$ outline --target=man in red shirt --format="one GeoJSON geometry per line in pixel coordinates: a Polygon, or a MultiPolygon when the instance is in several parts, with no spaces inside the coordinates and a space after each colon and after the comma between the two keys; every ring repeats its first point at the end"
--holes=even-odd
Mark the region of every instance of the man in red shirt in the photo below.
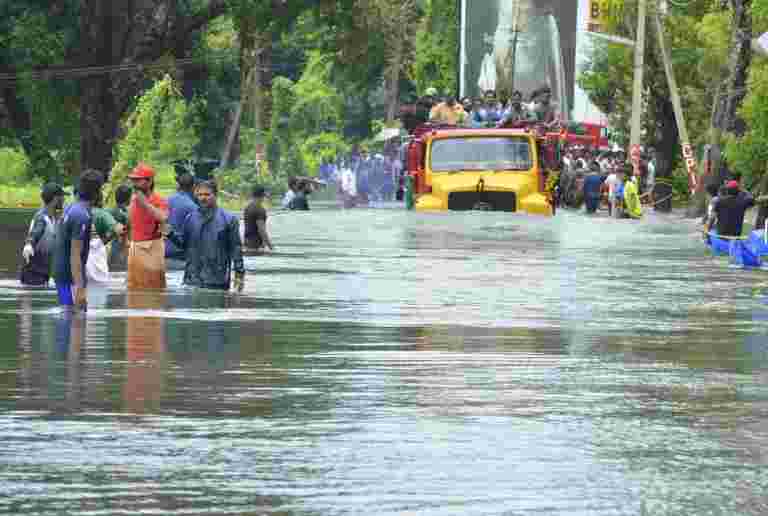
{"type": "Polygon", "coordinates": [[[128,177],[133,184],[134,193],[129,209],[129,215],[131,234],[131,243],[128,261],[128,270],[127,283],[129,289],[162,289],[166,287],[165,248],[162,229],[168,218],[168,206],[166,200],[154,192],[154,183],[155,171],[148,165],[140,163],[131,173],[128,177]]]}

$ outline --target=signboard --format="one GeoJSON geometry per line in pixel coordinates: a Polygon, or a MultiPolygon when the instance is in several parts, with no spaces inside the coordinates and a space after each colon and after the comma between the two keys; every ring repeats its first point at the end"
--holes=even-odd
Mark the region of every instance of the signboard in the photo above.
{"type": "Polygon", "coordinates": [[[691,193],[694,193],[697,189],[698,184],[697,167],[694,153],[692,147],[689,142],[684,142],[682,146],[683,157],[685,162],[689,180],[689,186],[691,193]]]}
{"type": "Polygon", "coordinates": [[[512,91],[517,90],[523,94],[524,101],[528,101],[532,92],[546,85],[552,90],[552,100],[567,116],[573,103],[575,76],[576,42],[578,1],[556,0],[461,0],[459,84],[459,96],[477,96],[490,89],[503,97],[511,95],[512,91]]]}
{"type": "Polygon", "coordinates": [[[590,32],[603,32],[602,27],[602,13],[601,0],[589,0],[589,6],[587,18],[587,25],[586,30],[590,32]]]}

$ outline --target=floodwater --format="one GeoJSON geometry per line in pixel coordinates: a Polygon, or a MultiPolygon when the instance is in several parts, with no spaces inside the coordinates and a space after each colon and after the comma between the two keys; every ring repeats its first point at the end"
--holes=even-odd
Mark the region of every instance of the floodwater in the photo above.
{"type": "Polygon", "coordinates": [[[26,216],[4,214],[0,259],[0,513],[25,515],[198,514],[340,515],[344,514],[505,515],[765,515],[768,503],[768,272],[731,269],[723,259],[705,256],[693,222],[653,214],[642,222],[593,218],[570,212],[548,219],[487,212],[422,214],[390,209],[275,214],[269,221],[278,251],[274,256],[247,257],[247,287],[241,296],[184,289],[176,272],[166,293],[125,293],[120,272],[108,289],[94,293],[87,317],[67,317],[58,312],[53,291],[22,291],[13,280],[26,216]]]}

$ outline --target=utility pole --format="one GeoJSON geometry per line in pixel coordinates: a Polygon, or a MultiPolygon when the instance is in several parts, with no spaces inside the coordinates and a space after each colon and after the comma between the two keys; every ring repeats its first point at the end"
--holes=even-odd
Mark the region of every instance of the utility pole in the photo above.
{"type": "Polygon", "coordinates": [[[519,28],[520,20],[520,5],[519,1],[515,3],[515,10],[513,14],[513,25],[512,27],[513,35],[511,57],[511,68],[510,83],[508,95],[509,97],[515,90],[515,79],[516,57],[518,42],[520,27],[519,28]]]}
{"type": "Polygon", "coordinates": [[[689,183],[689,188],[691,195],[696,191],[698,182],[695,157],[690,142],[688,134],[679,93],[676,82],[668,49],[666,43],[664,28],[657,9],[654,15],[656,30],[658,35],[659,45],[672,103],[680,141],[688,175],[689,183]]]}
{"type": "Polygon", "coordinates": [[[638,0],[638,16],[637,33],[634,58],[634,82],[633,87],[632,112],[630,142],[630,155],[632,162],[635,176],[639,178],[640,172],[640,147],[641,125],[643,80],[646,22],[647,12],[646,0],[638,0]]]}

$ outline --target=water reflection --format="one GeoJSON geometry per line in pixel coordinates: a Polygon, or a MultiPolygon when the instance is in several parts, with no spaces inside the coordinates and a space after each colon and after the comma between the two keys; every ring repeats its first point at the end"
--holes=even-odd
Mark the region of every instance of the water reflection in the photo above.
{"type": "Polygon", "coordinates": [[[165,291],[128,291],[126,303],[128,310],[132,312],[126,319],[126,335],[125,339],[126,361],[125,382],[123,388],[123,400],[126,411],[136,414],[158,411],[164,391],[163,378],[163,363],[166,346],[165,331],[165,319],[159,316],[152,316],[152,311],[161,312],[166,307],[165,291]]]}
{"type": "Polygon", "coordinates": [[[669,224],[651,217],[641,224],[566,214],[553,220],[500,217],[495,214],[420,214],[364,211],[318,213],[297,222],[275,216],[273,231],[287,240],[274,257],[248,257],[249,283],[243,295],[170,287],[166,293],[125,293],[119,277],[91,300],[88,314],[69,317],[58,309],[53,292],[22,292],[9,280],[0,280],[0,501],[0,514],[110,514],[123,511],[171,514],[535,514],[764,514],[768,477],[765,349],[768,305],[758,272],[737,273],[702,255],[684,222],[669,224]],[[288,239],[293,234],[308,235],[304,241],[288,239]]]}

